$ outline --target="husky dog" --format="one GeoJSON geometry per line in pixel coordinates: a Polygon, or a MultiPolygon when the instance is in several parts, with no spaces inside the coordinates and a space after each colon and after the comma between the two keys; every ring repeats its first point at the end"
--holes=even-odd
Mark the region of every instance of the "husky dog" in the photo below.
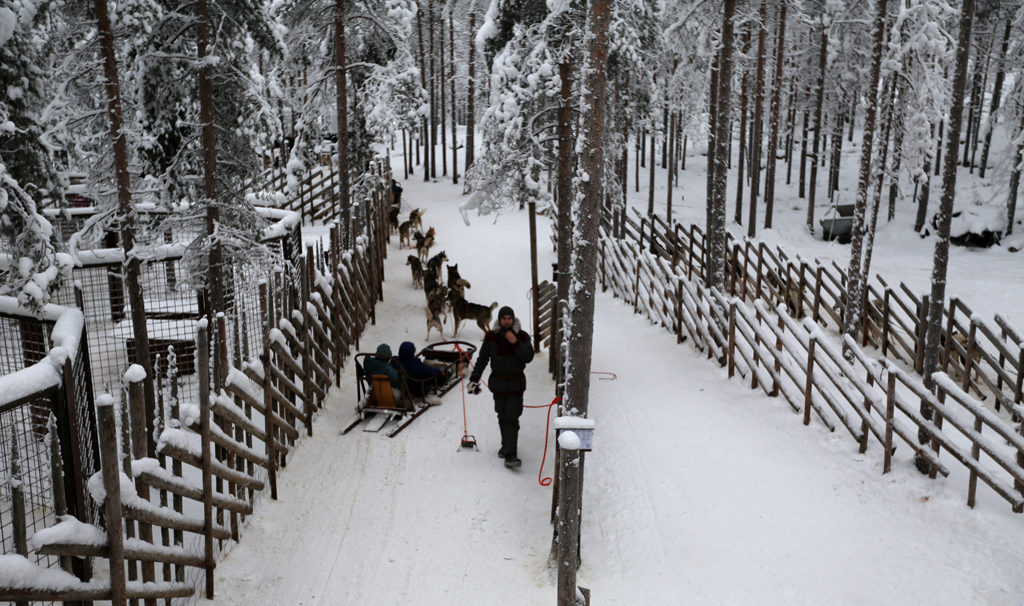
{"type": "Polygon", "coordinates": [[[403,243],[408,246],[411,247],[410,233],[412,225],[412,221],[405,221],[400,224],[398,228],[399,234],[399,248],[401,248],[403,243]]]}
{"type": "Polygon", "coordinates": [[[469,282],[461,278],[458,269],[458,264],[453,265],[446,265],[447,273],[447,286],[450,292],[458,292],[460,296],[464,297],[465,288],[469,288],[471,286],[469,282]]]}
{"type": "Polygon", "coordinates": [[[418,229],[422,230],[422,216],[425,214],[426,210],[422,210],[418,208],[414,209],[410,212],[409,219],[410,223],[418,229]]]}
{"type": "Polygon", "coordinates": [[[452,311],[454,319],[454,324],[453,335],[457,336],[458,332],[459,326],[463,320],[473,320],[484,333],[487,333],[492,317],[493,312],[498,305],[498,302],[493,302],[489,307],[469,302],[463,298],[456,296],[452,301],[452,311]]]}
{"type": "Polygon", "coordinates": [[[407,258],[407,265],[411,267],[414,288],[418,288],[423,287],[423,266],[418,257],[414,255],[409,255],[407,258]]]}
{"type": "Polygon", "coordinates": [[[425,270],[433,273],[439,283],[442,278],[442,269],[441,267],[444,262],[448,260],[445,251],[441,251],[429,259],[425,266],[425,270]]]}
{"type": "Polygon", "coordinates": [[[434,241],[433,236],[424,235],[417,231],[413,236],[416,243],[415,246],[418,254],[421,260],[421,262],[426,263],[429,255],[429,251],[434,241]]]}
{"type": "Polygon", "coordinates": [[[388,217],[389,221],[389,233],[392,232],[397,231],[399,227],[399,220],[400,206],[395,205],[390,208],[388,217]]]}
{"type": "Polygon", "coordinates": [[[426,314],[427,336],[426,338],[429,343],[431,329],[436,327],[442,339],[444,338],[443,331],[443,325],[441,319],[441,314],[443,307],[439,300],[435,299],[429,301],[425,308],[426,314]]]}

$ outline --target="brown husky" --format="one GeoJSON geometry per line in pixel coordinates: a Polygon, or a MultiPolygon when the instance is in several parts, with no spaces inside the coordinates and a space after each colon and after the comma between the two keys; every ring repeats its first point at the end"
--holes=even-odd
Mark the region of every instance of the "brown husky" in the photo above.
{"type": "Polygon", "coordinates": [[[471,320],[475,321],[482,331],[486,334],[491,321],[493,312],[498,305],[498,302],[493,302],[489,307],[469,302],[455,293],[452,303],[452,311],[454,319],[454,324],[453,335],[457,337],[459,326],[463,320],[471,320]]]}

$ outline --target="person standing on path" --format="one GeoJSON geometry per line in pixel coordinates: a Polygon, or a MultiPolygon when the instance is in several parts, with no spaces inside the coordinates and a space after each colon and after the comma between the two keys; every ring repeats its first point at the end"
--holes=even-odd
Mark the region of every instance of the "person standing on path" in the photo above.
{"type": "Polygon", "coordinates": [[[470,393],[479,394],[481,390],[479,383],[485,368],[490,364],[491,370],[487,385],[493,395],[501,438],[501,447],[498,452],[507,468],[516,468],[522,466],[517,454],[519,419],[523,410],[523,394],[526,388],[525,366],[535,357],[529,334],[521,329],[521,323],[509,306],[502,306],[499,311],[497,321],[486,333],[470,378],[468,389],[470,393]]]}

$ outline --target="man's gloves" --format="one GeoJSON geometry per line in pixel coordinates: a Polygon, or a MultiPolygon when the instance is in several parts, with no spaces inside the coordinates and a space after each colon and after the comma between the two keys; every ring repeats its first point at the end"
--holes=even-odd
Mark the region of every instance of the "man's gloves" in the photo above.
{"type": "Polygon", "coordinates": [[[467,391],[469,394],[476,395],[481,393],[481,388],[479,382],[475,381],[471,381],[467,386],[467,391]]]}

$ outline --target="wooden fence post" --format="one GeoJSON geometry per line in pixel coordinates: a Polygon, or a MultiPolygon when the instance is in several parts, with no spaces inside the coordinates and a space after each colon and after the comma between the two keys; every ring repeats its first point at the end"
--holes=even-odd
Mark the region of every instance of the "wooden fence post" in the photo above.
{"type": "Polygon", "coordinates": [[[892,443],[894,424],[895,392],[895,388],[896,376],[890,370],[887,374],[886,402],[884,458],[883,467],[883,475],[891,471],[892,451],[893,453],[892,443]]]}
{"type": "Polygon", "coordinates": [[[197,348],[200,416],[201,460],[203,498],[205,583],[206,599],[214,598],[214,573],[215,565],[213,529],[214,523],[212,500],[213,488],[210,413],[210,363],[208,325],[205,318],[200,320],[197,332],[197,348]]]}
{"type": "Polygon", "coordinates": [[[891,312],[890,299],[892,295],[892,289],[887,287],[884,292],[883,305],[883,316],[881,342],[881,352],[884,358],[887,354],[889,339],[890,314],[891,312]]]}
{"type": "Polygon", "coordinates": [[[814,306],[812,319],[816,324],[819,323],[820,317],[821,288],[823,273],[823,266],[819,263],[816,268],[814,299],[814,306]]]}
{"type": "MultiPolygon", "coordinates": [[[[134,373],[128,373],[125,377],[128,383],[128,399],[131,412],[132,434],[130,459],[140,459],[147,456],[147,433],[145,409],[144,386],[145,375],[144,370],[141,377],[134,373]]],[[[140,521],[137,525],[139,540],[153,544],[153,533],[151,525],[140,521]]],[[[143,582],[153,582],[155,578],[155,572],[154,563],[142,561],[141,566],[142,578],[143,582]]],[[[148,485],[139,480],[135,480],[135,486],[137,495],[144,500],[150,501],[150,490],[148,485]]],[[[146,600],[147,606],[155,606],[157,600],[146,600]]],[[[133,367],[141,370],[141,366],[133,365],[133,367]]]]}
{"type": "MultiPolygon", "coordinates": [[[[736,305],[735,300],[730,303],[729,315],[728,334],[728,353],[727,357],[728,369],[728,378],[734,377],[735,358],[735,327],[736,305]]],[[[709,353],[711,349],[709,346],[709,353]]]]}
{"type": "Polygon", "coordinates": [[[924,354],[924,344],[927,327],[928,303],[929,295],[922,296],[918,312],[918,322],[915,349],[915,364],[914,369],[919,375],[922,371],[924,354]]]}
{"type": "MultiPolygon", "coordinates": [[[[777,317],[777,327],[780,329],[776,339],[776,349],[775,358],[773,366],[776,377],[781,377],[781,358],[783,354],[783,345],[781,335],[784,329],[784,323],[780,314],[777,317]]],[[[770,396],[774,397],[778,396],[780,388],[779,382],[773,376],[773,384],[770,396]]]]}
{"type": "MultiPolygon", "coordinates": [[[[933,411],[933,422],[937,430],[941,433],[943,422],[943,417],[941,409],[935,408],[933,411]]],[[[937,385],[937,399],[940,404],[944,404],[946,397],[946,392],[942,389],[940,385],[937,385]]],[[[939,456],[941,447],[938,440],[931,440],[931,444],[937,461],[939,456]]],[[[937,466],[931,464],[929,475],[930,479],[935,479],[938,471],[937,466]]]]}
{"type": "Polygon", "coordinates": [[[124,563],[124,540],[122,526],[122,508],[120,492],[120,470],[117,455],[117,440],[113,410],[113,400],[109,396],[98,398],[96,403],[102,476],[106,495],[104,502],[104,511],[106,527],[111,595],[111,603],[115,606],[126,604],[126,583],[124,563]]]}
{"type": "MultiPolygon", "coordinates": [[[[970,472],[969,478],[968,499],[967,503],[969,507],[974,508],[976,499],[977,479],[978,475],[976,469],[972,468],[970,472]]],[[[980,448],[978,439],[972,438],[972,443],[971,456],[975,461],[979,461],[980,457],[980,448]]],[[[983,425],[981,416],[974,414],[974,429],[980,437],[983,425]]]]}
{"type": "Polygon", "coordinates": [[[811,409],[814,383],[813,379],[814,367],[814,360],[817,341],[816,337],[812,335],[809,339],[808,356],[806,366],[804,397],[803,423],[805,426],[809,425],[811,414],[811,409]]]}
{"type": "Polygon", "coordinates": [[[301,314],[304,319],[302,340],[303,354],[302,358],[303,376],[303,393],[305,422],[308,436],[313,436],[312,420],[314,407],[312,385],[315,380],[313,376],[313,349],[312,342],[314,331],[312,324],[315,320],[314,315],[309,308],[311,297],[313,273],[313,251],[311,247],[307,247],[303,265],[303,272],[301,302],[301,314]]]}
{"type": "Polygon", "coordinates": [[[676,278],[676,293],[675,310],[676,330],[677,344],[682,343],[683,341],[683,302],[682,304],[683,295],[682,278],[678,276],[676,278]]]}
{"type": "Polygon", "coordinates": [[[264,372],[262,385],[264,398],[264,429],[266,436],[266,445],[268,480],[270,487],[271,498],[277,501],[277,486],[276,482],[277,460],[277,446],[275,440],[275,433],[276,429],[273,420],[273,400],[271,391],[272,387],[269,368],[271,363],[269,350],[265,349],[260,355],[260,359],[264,372]]]}

